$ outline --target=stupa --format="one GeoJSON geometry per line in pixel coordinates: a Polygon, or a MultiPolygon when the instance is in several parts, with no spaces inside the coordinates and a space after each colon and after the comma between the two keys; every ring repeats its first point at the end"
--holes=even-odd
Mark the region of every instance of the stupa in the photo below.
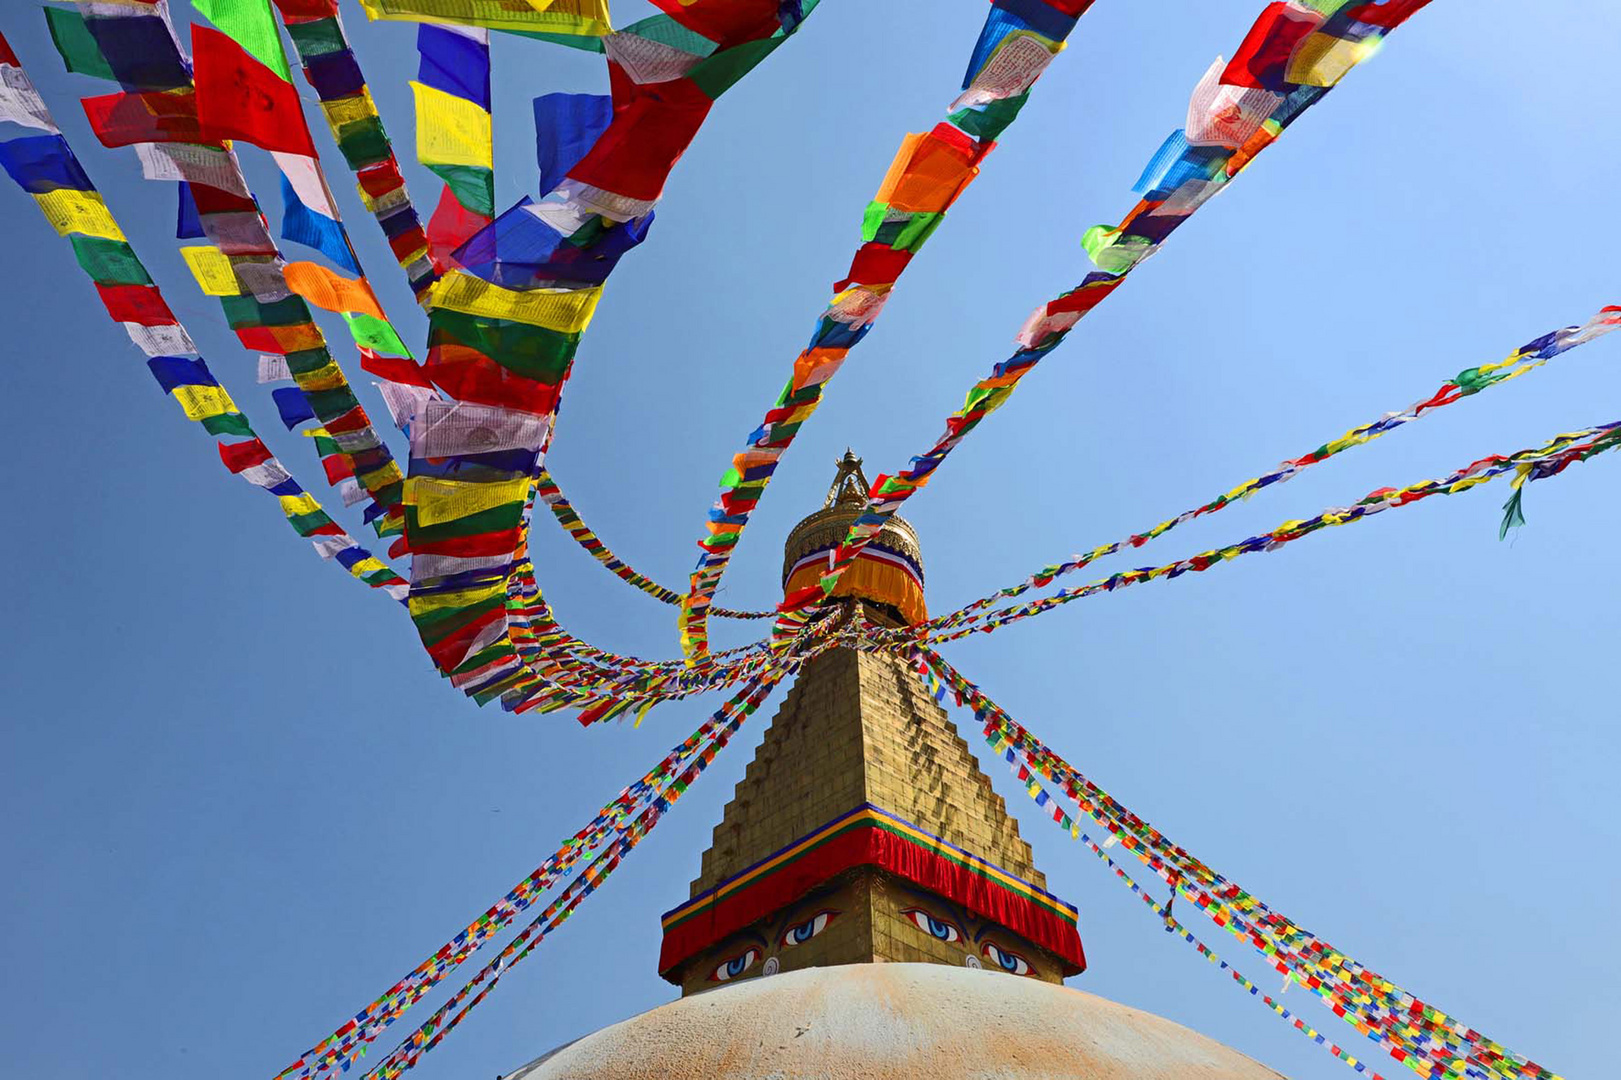
{"type": "MultiPolygon", "coordinates": [[[[1061,985],[1086,969],[1075,907],[1050,894],[1015,820],[947,716],[900,658],[837,648],[804,666],[724,812],[686,901],[665,914],[658,972],[681,990],[682,998],[564,1046],[506,1075],[505,1080],[630,1080],[636,1078],[895,1080],[910,1078],[1261,1080],[1279,1075],[1249,1058],[1172,1022],[1061,985]]],[[[895,516],[843,577],[831,603],[857,608],[868,619],[900,626],[926,618],[922,555],[912,526],[895,516]]],[[[847,451],[823,506],[795,526],[787,540],[783,574],[785,594],[817,580],[869,495],[860,460],[847,451]]]]}

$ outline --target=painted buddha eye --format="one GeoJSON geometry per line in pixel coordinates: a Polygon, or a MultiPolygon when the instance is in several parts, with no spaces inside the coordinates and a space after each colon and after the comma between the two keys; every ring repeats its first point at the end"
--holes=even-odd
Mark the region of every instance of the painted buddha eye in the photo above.
{"type": "Polygon", "coordinates": [[[758,948],[750,947],[742,953],[718,965],[709,977],[711,981],[727,981],[737,977],[750,968],[759,960],[760,952],[758,948]]]}
{"type": "Polygon", "coordinates": [[[823,931],[828,924],[840,913],[836,911],[827,910],[821,912],[804,922],[789,927],[783,934],[781,945],[787,947],[803,944],[823,931]]]}
{"type": "Polygon", "coordinates": [[[958,927],[951,923],[936,918],[920,908],[905,909],[902,914],[910,918],[921,930],[942,941],[955,942],[961,940],[962,934],[958,927]]]}
{"type": "Polygon", "coordinates": [[[1005,971],[1018,975],[1030,975],[1031,968],[1027,960],[1017,954],[1003,950],[988,941],[983,948],[984,955],[995,965],[1005,971]]]}

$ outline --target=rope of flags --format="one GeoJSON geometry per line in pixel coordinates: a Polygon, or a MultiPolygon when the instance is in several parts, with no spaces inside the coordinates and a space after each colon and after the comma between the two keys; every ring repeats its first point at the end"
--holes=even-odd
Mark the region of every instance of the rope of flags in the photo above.
{"type": "Polygon", "coordinates": [[[913,633],[947,631],[970,622],[978,613],[999,602],[1050,584],[1053,580],[1127,548],[1136,549],[1187,522],[1247,500],[1265,488],[1288,481],[1313,466],[1350,449],[1372,441],[1404,425],[1489,388],[1530,373],[1561,354],[1621,328],[1621,306],[1609,305],[1581,324],[1564,327],[1534,339],[1499,361],[1467,369],[1443,383],[1433,394],[1400,410],[1353,428],[1304,455],[1283,462],[1275,470],[1249,479],[1195,508],[1189,509],[1148,529],[1040,569],[1019,584],[999,590],[914,629],[913,633]]]}
{"type": "Polygon", "coordinates": [[[353,174],[361,200],[379,224],[414,293],[420,296],[436,277],[428,257],[428,238],[408,191],[389,138],[356,57],[344,31],[336,0],[278,0],[281,19],[295,48],[307,82],[314,89],[337,148],[353,174]]]}
{"type": "Polygon", "coordinates": [[[122,92],[82,100],[94,134],[107,148],[133,147],[147,179],[179,181],[180,237],[205,236],[210,244],[183,252],[202,291],[218,298],[229,324],[246,348],[277,358],[277,373],[296,383],[275,396],[287,427],[315,418],[334,452],[324,455],[329,476],[339,472],[346,501],[371,500],[366,517],[380,537],[399,530],[402,474],[326,345],[324,336],[294,285],[299,279],[315,282],[314,300],[337,293],[366,299],[344,314],[358,345],[381,352],[405,352],[364,281],[344,278],[314,263],[286,264],[228,142],[249,142],[269,151],[279,167],[285,205],[282,236],[313,247],[353,273],[360,270],[321,171],[268,3],[202,0],[194,6],[217,27],[194,26],[194,57],[187,61],[162,4],[111,5],[82,0],[72,8],[45,8],[54,41],[70,71],[119,81],[122,92]]]}
{"type": "Polygon", "coordinates": [[[981,163],[1024,105],[1034,84],[1093,0],[992,0],[990,11],[972,52],[961,92],[949,107],[946,119],[926,133],[907,135],[863,217],[862,238],[847,275],[833,285],[834,296],[817,320],[809,343],[795,360],[789,381],[720,480],[721,494],[709,513],[706,535],[678,619],[683,651],[690,657],[701,657],[708,648],[707,615],[730,559],[783,454],[820,404],[825,386],[838,371],[851,349],[872,329],[901,274],[942,221],[948,209],[976,177],[981,163]]]}
{"type": "MultiPolygon", "coordinates": [[[[430,325],[426,364],[399,370],[394,379],[420,388],[419,404],[404,419],[413,439],[401,554],[412,554],[410,612],[434,665],[454,680],[477,668],[493,674],[462,688],[480,701],[498,700],[511,711],[553,706],[567,699],[515,643],[505,603],[526,537],[535,484],[568,373],[606,281],[622,256],[645,239],[667,178],[717,98],[790,38],[815,4],[790,2],[767,5],[710,0],[663,4],[666,11],[614,33],[584,5],[553,3],[545,11],[467,15],[426,0],[378,0],[367,12],[385,17],[544,35],[549,40],[601,50],[610,74],[612,95],[548,95],[535,101],[540,201],[525,198],[438,259],[442,274],[425,296],[430,325]],[[448,433],[441,446],[427,446],[430,433],[448,433]]],[[[447,179],[464,183],[483,166],[481,88],[458,85],[479,64],[458,64],[473,38],[423,30],[418,144],[447,179]]],[[[604,719],[629,705],[603,701],[584,710],[582,721],[604,719]]]]}
{"type": "Polygon", "coordinates": [[[790,659],[748,683],[641,778],[627,786],[590,821],[494,905],[375,1000],[277,1074],[276,1080],[316,1078],[347,1070],[381,1033],[452,971],[503,931],[519,914],[537,902],[593,851],[601,853],[494,959],[368,1075],[393,1078],[412,1066],[488,994],[501,974],[524,957],[593,890],[681,796],[779,682],[815,652],[790,659]],[[444,1018],[482,984],[483,990],[447,1023],[444,1018]]]}
{"type": "MultiPolygon", "coordinates": [[[[1272,909],[1185,851],[1114,799],[1016,722],[933,650],[924,648],[916,654],[952,690],[958,703],[972,709],[994,748],[1009,759],[1034,800],[1044,805],[1051,799],[1034,776],[1046,777],[1080,811],[1094,819],[1173,890],[1195,904],[1219,926],[1259,951],[1278,972],[1317,995],[1335,1014],[1421,1076],[1491,1080],[1560,1080],[1554,1073],[1522,1057],[1365,967],[1272,909]]],[[[1067,830],[1079,833],[1073,820],[1055,807],[1054,820],[1067,830]]],[[[1167,923],[1168,930],[1179,931],[1181,924],[1167,923]]]]}
{"type": "Polygon", "coordinates": [[[1553,437],[1541,447],[1526,448],[1505,456],[1491,455],[1471,463],[1442,478],[1427,479],[1399,488],[1381,487],[1349,506],[1326,509],[1310,519],[1285,521],[1270,531],[1169,563],[1125,571],[1024,604],[990,610],[951,630],[930,634],[926,640],[936,643],[956,640],[974,633],[986,633],[1078,600],[1155,580],[1172,580],[1190,572],[1200,572],[1243,556],[1277,551],[1288,544],[1328,528],[1355,523],[1394,508],[1405,507],[1436,495],[1453,495],[1511,473],[1516,493],[1525,483],[1557,475],[1573,464],[1621,446],[1621,420],[1553,437]]]}
{"type": "Polygon", "coordinates": [[[293,528],[359,579],[404,601],[431,660],[456,690],[515,712],[575,711],[582,724],[602,723],[700,693],[735,688],[725,705],[486,912],[277,1077],[307,1080],[349,1070],[389,1025],[534,904],[551,901],[367,1077],[394,1080],[433,1048],[614,871],[779,683],[809,658],[835,647],[906,652],[940,700],[949,690],[983,722],[987,740],[1035,802],[1099,858],[1175,932],[1295,1028],[1362,1072],[1368,1066],[1273,1000],[1204,945],[1103,850],[1117,843],[1386,1052],[1426,1078],[1557,1080],[1554,1076],[1334,950],[1169,841],[1023,729],[940,657],[931,645],[1007,625],[1095,593],[1198,571],[1394,508],[1512,476],[1502,532],[1522,522],[1523,487],[1621,444],[1621,422],[1592,427],[1355,502],[1174,563],[1135,569],[1021,605],[994,606],[1234,502],[1621,326],[1621,306],[1535,340],[1501,361],[1459,373],[1428,399],[1367,424],[1140,534],[1093,549],[947,615],[897,631],[862,624],[826,601],[865,546],[971,430],[1166,238],[1429,0],[1297,0],[1267,4],[1230,62],[1219,57],[1193,90],[1185,126],[1167,138],[1134,187],[1143,198],[1117,227],[1094,226],[1081,241],[1097,269],[1024,322],[1014,354],[976,384],[932,448],[894,476],[881,476],[819,583],[787,597],[776,612],[728,612],[711,605],[730,558],[779,461],[848,354],[874,324],[900,275],[974,176],[1092,0],[994,0],[946,120],[905,140],[863,218],[863,241],[780,396],[726,473],[686,593],[664,588],[617,558],[574,510],[543,464],[573,360],[617,260],[647,237],[668,176],[719,97],[796,32],[815,0],[654,0],[662,13],[614,32],[603,0],[518,5],[419,0],[361,0],[369,18],[418,22],[417,156],[446,186],[424,227],[331,0],[194,0],[212,26],[195,26],[188,59],[160,0],[77,0],[44,9],[52,38],[69,71],[118,83],[119,91],[82,101],[102,145],[133,148],[146,178],[177,182],[177,237],[208,242],[180,249],[188,269],[259,363],[282,421],[310,438],[330,484],[412,563],[409,583],[355,542],[285,470],[209,370],[65,141],[7,43],[0,37],[0,118],[30,132],[0,141],[0,165],[32,196],[185,414],[216,436],[225,467],[274,495],[293,528]],[[527,548],[537,498],[578,544],[622,580],[679,611],[683,658],[654,662],[610,653],[569,634],[544,600],[527,548]],[[546,94],[534,101],[538,198],[495,212],[489,33],[506,33],[602,54],[612,94],[546,94]],[[308,129],[280,35],[284,28],[360,192],[430,319],[425,359],[419,362],[388,320],[349,240],[308,129]],[[372,427],[308,307],[340,313],[410,449],[408,477],[372,427]],[[239,141],[267,150],[281,171],[282,238],[313,248],[337,268],[282,257],[232,148],[239,141]],[[778,618],[773,635],[735,650],[709,651],[707,618],[778,618]],[[1101,846],[1084,833],[1063,800],[1110,832],[1101,846]]]}
{"type": "MultiPolygon", "coordinates": [[[[1240,985],[1298,1031],[1359,1072],[1366,1072],[1375,1080],[1382,1080],[1379,1073],[1370,1071],[1365,1063],[1330,1040],[1268,995],[1212,950],[1175,918],[1168,906],[1159,903],[1089,836],[1042,784],[1025,756],[1005,738],[995,725],[986,725],[984,735],[991,752],[1005,761],[1016,781],[1038,806],[1046,810],[1054,823],[1100,858],[1117,878],[1164,922],[1166,929],[1194,947],[1200,955],[1226,972],[1240,985]]],[[[922,655],[914,649],[910,659],[915,673],[937,702],[943,702],[948,690],[922,655]]]]}
{"type": "Polygon", "coordinates": [[[722,751],[745,719],[752,714],[789,670],[776,670],[747,687],[721,710],[728,718],[705,744],[691,752],[678,772],[669,777],[632,822],[621,826],[611,843],[529,924],[424,1023],[366,1075],[366,1080],[393,1080],[414,1066],[424,1054],[435,1048],[460,1022],[492,992],[503,973],[531,954],[545,937],[563,923],[586,897],[600,885],[722,751]]]}
{"type": "Polygon", "coordinates": [[[1159,250],[1170,234],[1213,197],[1305,111],[1325,96],[1353,66],[1372,55],[1386,35],[1427,4],[1429,0],[1395,0],[1384,4],[1325,2],[1307,5],[1270,4],[1259,16],[1230,63],[1219,57],[1193,91],[1185,127],[1171,133],[1133,188],[1144,196],[1118,227],[1095,226],[1082,241],[1097,268],[1078,286],[1032,312],[1017,336],[1018,350],[973,386],[932,447],[895,475],[878,475],[865,511],[852,523],[817,591],[810,589],[784,600],[776,633],[792,633],[797,608],[830,598],[841,577],[894,515],[980,422],[1006,402],[1022,379],[1063,342],[1076,324],[1122,284],[1133,269],[1159,250]]]}
{"type": "Polygon", "coordinates": [[[208,367],[56,125],[9,44],[0,35],[0,82],[10,93],[0,101],[0,119],[40,133],[0,140],[0,164],[19,188],[30,194],[51,226],[71,244],[80,267],[92,281],[111,318],[124,325],[134,343],[146,354],[152,375],[189,418],[214,436],[241,438],[216,444],[225,468],[274,497],[293,530],[312,542],[317,554],[340,565],[352,576],[403,601],[406,589],[404,580],[346,533],[278,461],[255,432],[248,419],[208,367]]]}
{"type": "MultiPolygon", "coordinates": [[[[586,525],[549,472],[543,466],[536,481],[536,494],[539,501],[545,504],[559,524],[578,545],[616,576],[663,603],[674,605],[681,603],[682,594],[667,588],[644,576],[618,558],[591,528],[586,525]]],[[[716,608],[711,611],[714,616],[738,619],[759,619],[773,617],[774,611],[739,612],[716,608]]]]}

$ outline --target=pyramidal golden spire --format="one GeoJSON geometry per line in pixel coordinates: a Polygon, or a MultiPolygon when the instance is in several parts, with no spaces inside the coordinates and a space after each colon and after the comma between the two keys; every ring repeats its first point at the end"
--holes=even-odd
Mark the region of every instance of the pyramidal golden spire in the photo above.
{"type": "MultiPolygon", "coordinates": [[[[807,663],[784,700],[715,831],[687,902],[664,915],[659,972],[689,995],[727,982],[807,967],[884,962],[928,962],[987,969],[1055,983],[1085,968],[1074,908],[1048,894],[1029,847],[965,741],[901,656],[839,647],[807,663]]],[[[922,570],[916,533],[896,516],[845,574],[828,602],[858,605],[865,617],[901,625],[924,618],[922,570]]],[[[784,583],[789,591],[818,583],[847,530],[866,505],[869,489],[860,458],[847,449],[822,506],[794,527],[785,550],[784,583]]]]}

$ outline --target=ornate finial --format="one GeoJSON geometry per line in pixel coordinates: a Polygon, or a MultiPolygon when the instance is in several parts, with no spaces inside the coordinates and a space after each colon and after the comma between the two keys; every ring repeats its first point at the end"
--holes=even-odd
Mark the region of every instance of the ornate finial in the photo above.
{"type": "Polygon", "coordinates": [[[862,470],[862,459],[857,457],[849,447],[836,465],[837,473],[824,503],[824,509],[830,508],[836,504],[865,503],[870,496],[870,485],[862,470]]]}

